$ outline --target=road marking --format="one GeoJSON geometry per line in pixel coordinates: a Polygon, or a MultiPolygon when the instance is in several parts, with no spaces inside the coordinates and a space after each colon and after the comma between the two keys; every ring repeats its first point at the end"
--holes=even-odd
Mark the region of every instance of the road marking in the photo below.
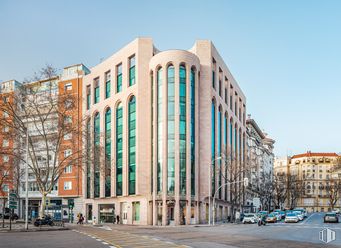
{"type": "Polygon", "coordinates": [[[316,215],[316,213],[314,213],[312,214],[302,222],[298,224],[300,224],[301,225],[309,220],[312,216],[316,215]]]}
{"type": "Polygon", "coordinates": [[[107,245],[109,244],[106,242],[102,242],[102,244],[107,245]]]}

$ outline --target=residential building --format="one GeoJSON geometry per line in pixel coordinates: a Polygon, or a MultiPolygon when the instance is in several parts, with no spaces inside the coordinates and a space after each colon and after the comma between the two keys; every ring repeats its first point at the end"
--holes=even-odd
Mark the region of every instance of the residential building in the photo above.
{"type": "Polygon", "coordinates": [[[265,180],[272,181],[273,175],[274,159],[274,155],[273,150],[275,141],[268,136],[268,134],[261,130],[256,121],[250,117],[252,116],[248,114],[248,119],[246,120],[247,132],[247,145],[248,149],[247,159],[249,167],[247,171],[249,175],[248,176],[250,179],[250,183],[246,190],[246,204],[245,208],[250,210],[254,212],[257,210],[253,205],[253,198],[259,198],[259,192],[262,186],[261,183],[265,180]]]}
{"type": "MultiPolygon", "coordinates": [[[[84,205],[86,221],[95,223],[112,222],[117,214],[122,224],[159,225],[172,225],[206,223],[209,215],[208,199],[212,199],[213,193],[220,187],[216,196],[216,212],[217,220],[225,219],[231,215],[231,201],[230,186],[226,185],[228,176],[227,170],[222,170],[222,157],[242,169],[245,165],[246,148],[246,98],[213,44],[207,40],[198,40],[191,49],[158,51],[151,38],[138,38],[99,64],[91,68],[91,73],[83,78],[83,94],[85,98],[82,106],[84,118],[88,118],[87,126],[88,136],[86,145],[94,163],[88,163],[84,170],[84,205]]],[[[243,204],[243,197],[239,202],[240,208],[243,204]]],[[[243,179],[241,174],[237,179],[243,179]]]]}
{"type": "MultiPolygon", "coordinates": [[[[82,149],[82,138],[81,134],[82,124],[82,84],[83,76],[90,72],[82,63],[64,68],[62,74],[49,78],[23,84],[16,82],[17,87],[11,87],[13,94],[17,94],[16,101],[23,100],[19,104],[23,110],[33,98],[37,98],[36,103],[40,105],[33,110],[37,112],[35,117],[25,118],[23,113],[22,119],[35,148],[34,160],[37,164],[37,168],[43,173],[48,173],[45,168],[49,165],[51,174],[51,166],[54,160],[59,161],[65,159],[65,154],[73,155],[73,148],[77,151],[82,149]],[[47,152],[45,141],[49,141],[46,137],[52,136],[60,131],[60,125],[72,125],[79,127],[79,135],[74,137],[69,133],[60,141],[62,149],[57,152],[57,159],[55,150],[56,146],[49,143],[50,152],[47,152]],[[46,102],[50,100],[63,103],[56,108],[46,102]],[[65,120],[59,120],[60,116],[59,111],[67,113],[69,118],[65,118],[65,120]],[[72,98],[72,104],[68,107],[68,100],[57,101],[63,97],[72,98]],[[43,126],[40,120],[35,120],[40,117],[47,117],[43,126]],[[19,86],[23,89],[21,91],[17,90],[19,86]],[[47,95],[51,96],[46,98],[47,95]]],[[[70,164],[64,168],[62,174],[47,197],[47,203],[48,207],[55,207],[59,212],[63,206],[67,209],[71,202],[74,206],[74,212],[78,213],[82,211],[82,161],[80,160],[74,164],[70,164]]],[[[26,137],[22,136],[20,140],[13,140],[14,136],[9,138],[9,146],[14,148],[19,152],[23,159],[19,161],[19,186],[16,190],[19,194],[19,213],[22,218],[24,213],[26,191],[25,180],[26,137]]],[[[36,175],[31,168],[29,171],[28,177],[29,205],[29,214],[32,218],[37,216],[41,202],[42,196],[39,190],[36,175]]],[[[69,218],[70,211],[60,211],[68,214],[61,217],[69,218]]]]}
{"type": "MultiPolygon", "coordinates": [[[[0,151],[1,149],[0,158],[0,209],[2,209],[4,201],[2,200],[3,198],[7,199],[10,190],[16,190],[17,185],[16,180],[16,166],[17,160],[11,155],[13,151],[14,147],[15,140],[12,138],[14,130],[10,127],[9,123],[11,123],[13,119],[6,111],[4,108],[0,107],[0,119],[5,120],[0,122],[0,151]],[[8,125],[5,124],[8,123],[8,125]]],[[[14,97],[14,93],[17,88],[20,87],[20,83],[14,80],[8,80],[10,81],[0,82],[0,104],[2,107],[5,102],[12,102],[14,97]]]]}
{"type": "MultiPolygon", "coordinates": [[[[308,151],[308,152],[277,160],[275,164],[274,170],[276,174],[281,174],[285,173],[289,179],[287,180],[291,184],[297,184],[297,190],[299,193],[295,202],[295,206],[305,208],[310,212],[316,211],[323,212],[331,211],[330,203],[328,195],[328,188],[333,178],[338,178],[340,173],[338,168],[340,159],[337,153],[315,153],[308,151]]],[[[340,209],[341,203],[341,198],[337,202],[336,206],[340,209]]],[[[286,206],[289,207],[290,195],[289,193],[286,206]]]]}

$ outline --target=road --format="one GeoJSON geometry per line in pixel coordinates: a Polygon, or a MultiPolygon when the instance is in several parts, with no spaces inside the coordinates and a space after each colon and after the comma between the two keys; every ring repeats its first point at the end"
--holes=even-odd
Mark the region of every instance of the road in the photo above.
{"type": "Polygon", "coordinates": [[[104,241],[99,241],[93,238],[89,237],[85,235],[80,235],[76,232],[68,230],[64,231],[48,231],[26,232],[0,233],[0,248],[30,248],[34,247],[49,248],[64,248],[68,247],[77,248],[83,248],[87,247],[96,248],[108,248],[113,246],[101,243],[104,241]]]}
{"type": "Polygon", "coordinates": [[[257,248],[274,247],[278,248],[291,247],[300,248],[341,247],[341,223],[337,224],[323,224],[323,214],[316,212],[303,221],[298,223],[285,223],[281,222],[259,227],[255,224],[224,224],[211,227],[202,225],[194,226],[173,226],[164,227],[120,225],[106,224],[100,227],[96,227],[89,225],[76,225],[68,226],[74,230],[24,233],[0,233],[0,247],[8,248],[15,247],[47,247],[51,248],[60,247],[99,247],[103,248],[116,247],[163,248],[161,247],[170,248],[176,247],[181,248],[190,247],[207,248],[205,247],[218,248],[224,247],[229,248],[239,247],[244,248],[257,248]],[[336,232],[336,240],[326,244],[319,240],[319,232],[325,228],[328,228],[336,232]]]}

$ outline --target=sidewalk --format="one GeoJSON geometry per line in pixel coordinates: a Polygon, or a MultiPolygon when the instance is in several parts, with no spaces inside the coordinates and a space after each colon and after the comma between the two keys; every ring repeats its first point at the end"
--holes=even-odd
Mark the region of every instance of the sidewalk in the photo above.
{"type": "Polygon", "coordinates": [[[11,231],[10,228],[9,221],[7,221],[5,222],[5,226],[3,229],[2,225],[2,221],[0,224],[0,233],[9,232],[26,232],[45,231],[52,231],[65,230],[69,230],[69,228],[64,226],[46,226],[36,227],[32,224],[29,223],[28,228],[28,230],[25,229],[25,224],[23,221],[13,222],[12,221],[11,231]]]}

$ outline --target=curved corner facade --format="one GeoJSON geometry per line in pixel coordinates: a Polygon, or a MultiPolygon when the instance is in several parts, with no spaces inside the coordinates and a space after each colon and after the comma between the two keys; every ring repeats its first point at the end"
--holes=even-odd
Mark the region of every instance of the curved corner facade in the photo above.
{"type": "MultiPolygon", "coordinates": [[[[160,225],[175,225],[205,223],[208,221],[208,200],[214,195],[208,189],[210,183],[212,190],[222,186],[228,177],[226,170],[216,173],[217,164],[212,163],[216,158],[233,154],[233,162],[244,167],[246,130],[245,125],[246,102],[245,97],[232,76],[227,67],[210,41],[197,41],[191,50],[171,50],[160,52],[154,46],[151,39],[140,37],[98,65],[92,68],[90,73],[84,77],[83,92],[83,114],[87,120],[87,135],[85,143],[91,163],[85,164],[83,188],[86,220],[96,222],[112,222],[119,215],[121,224],[160,225]],[[209,176],[213,170],[213,178],[209,176]]],[[[216,220],[226,219],[232,212],[231,208],[229,187],[223,187],[216,197],[217,207],[216,220]]],[[[239,205],[243,204],[242,198],[239,205]]]]}

